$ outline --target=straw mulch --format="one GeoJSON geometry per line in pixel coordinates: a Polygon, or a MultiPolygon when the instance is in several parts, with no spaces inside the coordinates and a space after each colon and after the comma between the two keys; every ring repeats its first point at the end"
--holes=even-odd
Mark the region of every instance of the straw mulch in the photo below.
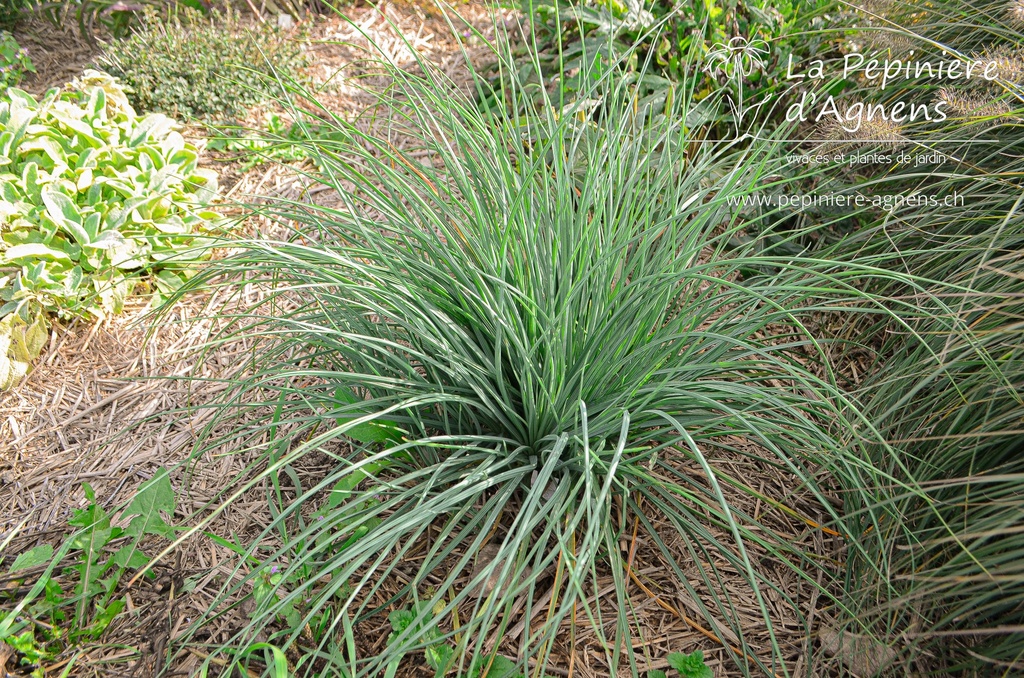
{"type": "Polygon", "coordinates": [[[100,44],[96,39],[89,40],[82,35],[73,16],[58,26],[41,17],[33,17],[19,22],[12,31],[17,43],[27,50],[36,70],[36,74],[28,73],[18,87],[38,96],[51,87],[59,87],[81,75],[82,71],[93,62],[99,52],[100,44]]]}
{"type": "MultiPolygon", "coordinates": [[[[223,378],[239,369],[252,346],[244,335],[203,354],[197,352],[222,323],[216,319],[258,301],[262,290],[252,288],[233,298],[211,291],[184,300],[152,327],[143,299],[132,302],[124,314],[99,324],[55,325],[50,344],[31,375],[15,390],[0,397],[0,540],[12,556],[42,543],[60,544],[73,510],[86,507],[83,483],[89,484],[108,511],[131,498],[135,489],[161,467],[171,467],[187,457],[210,412],[201,407],[224,393],[223,378]]],[[[174,645],[191,620],[207,612],[218,588],[235,577],[233,553],[199,534],[165,557],[154,567],[154,575],[124,589],[129,613],[118,618],[101,639],[54,659],[49,666],[55,673],[70,666],[72,675],[143,676],[192,674],[205,656],[199,647],[182,650],[174,645]]],[[[388,123],[367,113],[389,81],[372,67],[364,32],[398,65],[413,65],[413,48],[459,82],[467,82],[461,49],[438,10],[414,5],[386,5],[351,10],[352,25],[335,18],[315,21],[309,42],[310,74],[320,86],[317,99],[330,110],[370,126],[388,123]]],[[[641,670],[667,668],[666,654],[701,649],[717,676],[731,675],[737,637],[722,623],[710,628],[655,546],[636,538],[619,544],[631,563],[631,622],[636,630],[641,670]]],[[[230,479],[247,475],[250,456],[227,449],[208,451],[193,464],[172,474],[178,505],[174,520],[188,525],[230,479]]],[[[280,198],[334,205],[337,196],[304,175],[302,168],[266,164],[241,175],[226,191],[228,201],[257,202],[280,198]]],[[[622,675],[627,666],[607,666],[607,655],[594,631],[581,622],[574,630],[566,628],[554,650],[548,674],[593,678],[622,675]]],[[[27,42],[42,73],[26,85],[35,90],[70,79],[93,56],[87,44],[65,38],[40,25],[27,42]]],[[[233,503],[205,528],[242,545],[256,538],[271,519],[264,488],[256,488],[233,503]]],[[[713,461],[755,481],[758,492],[814,516],[813,502],[797,493],[783,471],[734,453],[713,455],[713,461]]],[[[814,675],[829,674],[828,661],[810,645],[796,612],[771,593],[768,600],[790,672],[813,664],[814,675]]],[[[767,658],[771,647],[755,598],[740,576],[722,562],[723,581],[745,622],[744,634],[767,658]]],[[[775,531],[823,558],[834,558],[842,548],[835,537],[779,513],[769,518],[775,531]]],[[[813,619],[819,601],[788,567],[763,559],[763,574],[813,619]]],[[[530,620],[517,612],[504,639],[492,638],[505,654],[516,655],[519,629],[542,620],[551,591],[542,594],[530,620]]],[[[204,633],[203,642],[224,641],[248,621],[244,604],[217,619],[204,633]]],[[[356,628],[361,653],[377,652],[390,629],[384,617],[356,628]]],[[[612,595],[612,571],[598,572],[599,604],[606,619],[614,619],[618,604],[612,595]]],[[[294,468],[302,482],[323,477],[331,460],[311,455],[294,468]]],[[[281,238],[278,227],[264,217],[253,217],[244,227],[252,234],[281,238]]],[[[399,676],[433,676],[420,657],[410,657],[399,676]]],[[[490,20],[483,8],[468,4],[462,11],[486,33],[490,20]]],[[[729,498],[759,517],[771,511],[736,491],[729,498]]],[[[682,564],[691,561],[685,545],[665,531],[666,543],[682,564]]],[[[385,584],[380,603],[403,585],[400,566],[394,582],[385,584]]],[[[168,544],[150,540],[145,546],[151,556],[168,544]]],[[[699,591],[693,562],[686,573],[699,591]]],[[[657,526],[665,520],[652,511],[648,518],[657,526]]],[[[255,111],[249,124],[258,128],[261,111],[255,111]]],[[[237,168],[228,166],[222,176],[237,176],[237,168]]],[[[0,578],[0,587],[13,587],[11,578],[0,578]]],[[[5,670],[17,672],[12,659],[5,670]]]]}

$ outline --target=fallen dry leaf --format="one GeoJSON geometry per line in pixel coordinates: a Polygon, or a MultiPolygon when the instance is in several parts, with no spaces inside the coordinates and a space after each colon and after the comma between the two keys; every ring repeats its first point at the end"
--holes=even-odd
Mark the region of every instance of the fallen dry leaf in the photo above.
{"type": "Polygon", "coordinates": [[[889,646],[869,636],[856,634],[826,626],[819,633],[822,649],[830,656],[837,656],[851,672],[863,678],[875,675],[892,665],[897,660],[896,652],[889,646]]]}

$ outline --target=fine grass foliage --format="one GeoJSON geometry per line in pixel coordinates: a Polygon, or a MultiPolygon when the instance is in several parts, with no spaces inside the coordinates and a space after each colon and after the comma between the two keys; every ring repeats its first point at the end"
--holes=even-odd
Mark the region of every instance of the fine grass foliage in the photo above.
{"type": "Polygon", "coordinates": [[[861,504],[858,494],[847,494],[846,513],[885,535],[846,562],[844,607],[836,610],[835,625],[853,651],[846,668],[861,674],[887,670],[937,675],[1008,676],[1022,672],[1024,653],[1024,542],[1021,538],[1024,406],[1021,342],[1024,285],[1019,253],[1024,245],[1024,222],[1021,218],[1021,116],[1024,109],[1020,44],[1020,2],[943,0],[935,3],[855,3],[866,24],[848,37],[851,43],[882,57],[927,61],[953,57],[998,62],[998,79],[951,82],[933,88],[914,82],[897,82],[888,95],[864,82],[851,94],[862,100],[893,98],[945,104],[947,121],[906,126],[900,130],[906,151],[937,160],[832,172],[861,190],[887,194],[959,195],[963,203],[951,207],[910,204],[889,209],[846,237],[823,256],[877,264],[923,278],[917,291],[891,279],[872,291],[890,299],[911,299],[918,309],[911,334],[886,323],[864,327],[864,343],[875,347],[878,360],[854,396],[878,432],[900,453],[901,469],[887,451],[871,445],[866,450],[872,467],[920,488],[912,493],[857,473],[843,480],[845,488],[878,486],[875,501],[861,504]],[[899,656],[887,651],[887,645],[902,648],[899,656]]]}
{"type": "MultiPolygon", "coordinates": [[[[1019,527],[1024,504],[1019,488],[1024,472],[1021,438],[1024,422],[1024,356],[1021,341],[1024,289],[1020,251],[1024,246],[1019,159],[993,170],[971,165],[957,172],[936,171],[928,176],[930,190],[963,194],[966,203],[957,209],[902,210],[847,238],[832,251],[835,257],[882,260],[930,280],[922,285],[931,293],[922,297],[896,283],[875,291],[890,298],[912,298],[922,311],[911,335],[884,324],[871,329],[882,359],[858,393],[865,414],[906,461],[904,471],[893,469],[889,455],[869,447],[871,466],[911,480],[925,492],[917,495],[880,484],[875,505],[850,504],[848,512],[870,522],[878,504],[896,508],[891,517],[878,523],[886,540],[871,544],[866,555],[848,560],[847,589],[849,610],[839,618],[844,628],[889,642],[899,634],[908,650],[905,664],[944,674],[977,675],[1016,675],[1024,655],[1024,640],[1019,632],[1024,623],[1024,546],[1019,527]]],[[[1015,126],[1002,129],[1003,149],[1021,143],[1015,126]]],[[[848,478],[852,486],[869,482],[869,478],[848,478]]],[[[972,134],[969,121],[961,124],[961,134],[972,134]]]]}
{"type": "MultiPolygon", "coordinates": [[[[264,641],[286,652],[296,675],[394,675],[405,656],[426,652],[438,674],[479,672],[499,657],[517,599],[540,623],[516,633],[514,671],[534,674],[550,663],[553,643],[566,626],[597,634],[607,665],[638,675],[644,659],[634,648],[632,572],[619,542],[635,531],[650,545],[709,626],[727,628],[739,641],[726,656],[739,674],[771,675],[782,670],[786,654],[767,598],[807,619],[762,563],[772,561],[833,602],[839,568],[771,529],[748,507],[761,499],[803,528],[844,537],[849,551],[867,553],[848,519],[825,496],[837,477],[873,473],[863,460],[866,443],[888,450],[835,383],[822,342],[805,325],[812,314],[851,308],[865,314],[889,312],[860,287],[868,280],[900,276],[877,267],[780,256],[734,244],[743,228],[730,201],[773,183],[779,161],[774,143],[710,142],[695,113],[715,105],[712,97],[698,105],[685,85],[670,102],[642,107],[627,84],[599,77],[587,94],[596,108],[537,107],[514,75],[502,79],[499,100],[521,104],[483,109],[428,64],[421,62],[416,73],[388,68],[394,83],[379,103],[386,130],[379,135],[320,108],[317,124],[333,126],[331,137],[312,136],[305,144],[340,201],[336,208],[278,201],[262,213],[295,229],[292,240],[238,242],[235,253],[187,285],[265,289],[264,300],[238,313],[210,345],[244,334],[254,339],[254,355],[233,375],[196,447],[196,461],[216,449],[248,454],[253,461],[214,503],[198,530],[244,492],[264,486],[273,521],[247,548],[240,547],[234,577],[219,590],[208,615],[179,640],[188,645],[277,567],[274,595],[263,592],[248,624],[210,652],[206,665],[251,658],[246,648],[264,641]],[[731,455],[779,470],[816,509],[812,519],[783,499],[769,498],[723,461],[731,455]],[[366,656],[356,648],[352,629],[390,616],[394,632],[378,656],[366,656]],[[728,578],[758,610],[762,642],[754,648],[728,578]],[[310,487],[295,471],[308,455],[328,455],[334,468],[310,487]],[[601,606],[597,583],[603,576],[615,584],[601,606]]],[[[873,487],[850,488],[869,504],[873,487]]],[[[876,481],[917,489],[877,472],[876,481]]]]}
{"type": "MultiPolygon", "coordinates": [[[[877,485],[875,502],[862,504],[858,494],[847,495],[846,514],[884,533],[884,540],[865,544],[866,551],[847,560],[845,607],[835,616],[844,633],[871,637],[870,653],[880,657],[879,645],[899,644],[904,650],[897,666],[894,655],[880,664],[859,665],[881,669],[898,666],[951,675],[1016,675],[1024,650],[1019,630],[1024,622],[1024,545],[1018,529],[1024,506],[1020,491],[1024,464],[1020,453],[1024,416],[1021,303],[1024,292],[1019,254],[1024,234],[1020,217],[1009,211],[996,223],[999,187],[989,184],[988,208],[976,218],[951,219],[948,213],[926,210],[903,218],[916,227],[881,241],[883,225],[874,226],[838,246],[862,257],[894,246],[904,266],[925,268],[934,279],[929,287],[933,298],[945,301],[941,315],[923,295],[917,297],[923,312],[910,335],[885,324],[874,329],[881,359],[857,393],[864,413],[892,446],[900,449],[903,468],[895,468],[892,457],[874,446],[867,449],[871,467],[922,489],[919,493],[877,482],[869,475],[853,474],[844,481],[849,489],[877,485]]],[[[897,286],[887,290],[889,296],[915,295],[897,286]]]]}

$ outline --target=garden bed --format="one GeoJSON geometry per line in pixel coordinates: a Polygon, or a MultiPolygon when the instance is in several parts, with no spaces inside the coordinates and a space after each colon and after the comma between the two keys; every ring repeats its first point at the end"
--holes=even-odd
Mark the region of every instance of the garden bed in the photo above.
{"type": "MultiPolygon", "coordinates": [[[[202,344],[215,330],[209,321],[193,322],[197,317],[228,316],[234,304],[252,305],[254,296],[239,301],[215,294],[189,297],[153,326],[144,298],[131,303],[123,314],[94,325],[80,322],[53,327],[50,344],[30,376],[15,390],[0,396],[0,439],[11,441],[0,456],[4,482],[0,500],[10,518],[0,525],[0,533],[18,532],[10,547],[16,553],[63,534],[71,512],[88,504],[81,485],[87,482],[108,507],[128,498],[161,467],[169,467],[188,456],[197,433],[209,420],[201,406],[223,392],[222,377],[233,372],[250,348],[244,338],[221,346],[197,363],[202,344]]],[[[349,11],[350,22],[337,18],[315,20],[305,47],[319,102],[331,113],[383,128],[387,121],[372,110],[380,89],[391,84],[386,74],[376,75],[358,32],[363,32],[401,67],[413,65],[412,47],[457,81],[469,82],[463,55],[436,9],[411,4],[349,11]]],[[[209,589],[230,576],[230,550],[196,536],[155,567],[156,579],[143,579],[127,591],[131,614],[113,624],[99,643],[74,660],[79,669],[153,676],[164,668],[159,659],[175,636],[210,603],[209,589]]],[[[737,638],[725,627],[706,629],[697,607],[646,541],[622,542],[633,564],[632,622],[645,642],[633,649],[649,659],[644,669],[668,669],[665,654],[701,649],[717,675],[726,675],[737,638]]],[[[220,171],[227,201],[295,200],[333,207],[338,196],[307,178],[301,159],[294,168],[273,162],[241,172],[229,153],[226,162],[205,158],[204,166],[220,171]]],[[[94,48],[72,32],[62,34],[47,23],[34,22],[25,34],[40,73],[26,82],[28,90],[39,93],[94,57],[94,48]],[[42,44],[62,45],[64,51],[49,53],[42,44]]],[[[172,482],[183,490],[175,516],[183,520],[214,496],[220,480],[240,473],[250,460],[225,446],[223,456],[207,452],[197,474],[180,472],[172,482]]],[[[607,665],[600,640],[586,631],[574,638],[567,627],[548,670],[562,675],[607,676],[619,669],[607,665]]],[[[262,488],[253,489],[251,498],[237,501],[207,529],[243,542],[256,537],[269,518],[262,488]]],[[[826,661],[808,646],[800,623],[779,606],[780,628],[792,629],[793,637],[777,639],[797,665],[826,661]]],[[[841,545],[824,533],[779,515],[777,528],[796,542],[807,542],[825,557],[834,557],[841,545]]],[[[768,642],[754,599],[739,576],[735,582],[725,582],[748,621],[743,633],[758,646],[768,642]]],[[[763,576],[778,583],[813,616],[816,598],[782,567],[766,569],[763,576]]],[[[757,476],[761,491],[783,500],[790,494],[784,477],[748,469],[743,473],[757,476]]],[[[362,653],[377,653],[388,630],[378,627],[358,629],[362,653]]],[[[280,236],[271,220],[255,215],[244,227],[251,235],[280,236]]],[[[188,675],[203,658],[201,652],[177,654],[171,670],[188,675]]],[[[431,668],[412,655],[399,676],[431,675],[431,668]]],[[[221,620],[222,629],[238,628],[246,623],[244,607],[221,620]]],[[[464,7],[485,32],[489,19],[483,8],[464,7]]],[[[267,109],[256,108],[245,125],[259,129],[267,109]]],[[[612,572],[603,572],[596,581],[599,589],[611,593],[612,572]]],[[[301,477],[315,477],[330,460],[322,459],[319,467],[297,468],[301,477]]],[[[715,461],[725,466],[748,465],[750,461],[725,455],[715,461]]],[[[528,621],[521,610],[511,621],[536,623],[543,606],[528,621]]],[[[617,603],[610,597],[597,603],[608,615],[617,603]]],[[[498,647],[513,657],[518,648],[503,641],[498,647]]],[[[668,543],[685,560],[685,547],[668,543]]],[[[765,509],[750,503],[754,515],[765,509]]],[[[386,603],[386,585],[378,600],[386,603]]]]}
{"type": "MultiPolygon", "coordinates": [[[[283,152],[250,136],[212,142],[201,163],[221,175],[220,213],[247,217],[232,234],[249,239],[257,263],[280,268],[275,277],[249,279],[245,263],[235,263],[155,316],[145,297],[129,299],[122,314],[107,316],[102,322],[55,321],[34,370],[13,390],[0,393],[0,538],[5,554],[24,555],[45,544],[60,544],[84,519],[151,495],[158,483],[169,481],[174,497],[154,499],[146,520],[156,517],[156,526],[139,541],[147,556],[160,554],[147,577],[126,572],[115,591],[125,608],[99,625],[105,610],[99,610],[89,632],[41,662],[48,675],[193,675],[206,666],[214,675],[252,675],[278,658],[268,647],[292,630],[293,640],[309,644],[342,633],[311,618],[299,625],[294,598],[306,604],[337,583],[340,597],[354,585],[361,587],[339,619],[356,607],[364,613],[348,634],[356,658],[381,657],[422,622],[412,620],[423,601],[434,600],[434,617],[420,635],[420,647],[396,656],[390,677],[434,676],[450,640],[459,641],[480,613],[478,598],[468,594],[471,578],[496,562],[483,557],[506,536],[515,533],[523,565],[536,537],[545,539],[558,554],[545,568],[523,574],[529,589],[507,599],[508,605],[483,630],[473,660],[490,652],[513,660],[535,652],[538,643],[547,653],[543,668],[532,655],[522,668],[530,675],[599,678],[669,670],[683,653],[702,652],[692,657],[716,676],[769,675],[831,676],[868,675],[902,666],[935,667],[935,651],[917,646],[919,637],[933,643],[946,632],[955,637],[948,646],[973,652],[987,636],[948,631],[958,621],[935,612],[938,637],[922,631],[927,610],[875,607],[870,597],[885,588],[896,602],[899,576],[889,579],[889,560],[918,547],[933,548],[948,536],[940,529],[919,545],[910,524],[887,527],[892,515],[875,516],[875,490],[881,512],[906,501],[907,513],[927,525],[931,509],[913,509],[917,497],[947,489],[940,474],[923,490],[902,475],[908,458],[897,445],[916,442],[914,429],[908,439],[888,409],[884,424],[870,418],[882,405],[859,414],[861,403],[872,403],[871,388],[883,392],[901,379],[921,379],[921,397],[930,397],[927,379],[915,370],[930,359],[963,350],[967,356],[960,364],[953,357],[939,369],[973,380],[975,344],[965,349],[955,340],[976,327],[993,343],[980,360],[997,375],[1003,366],[1012,379],[1013,350],[998,342],[1005,327],[996,325],[1005,304],[1019,295],[1009,287],[991,298],[979,296],[970,302],[959,287],[953,292],[905,271],[920,271],[916,240],[902,252],[880,254],[867,265],[838,249],[802,265],[816,277],[815,294],[827,285],[826,294],[781,310],[791,294],[761,283],[758,274],[774,267],[796,298],[809,293],[802,277],[788,270],[791,249],[774,259],[751,255],[747,264],[732,266],[725,243],[731,235],[758,238],[755,229],[724,222],[693,231],[713,244],[701,246],[661,233],[637,235],[656,257],[664,255],[665,241],[692,255],[677,287],[666,288],[694,305],[679,307],[697,320],[664,340],[667,346],[684,334],[692,337],[661,361],[684,353],[705,375],[687,383],[700,395],[686,407],[701,410],[705,384],[732,380],[759,391],[708,391],[720,400],[704,414],[713,423],[690,422],[704,437],[688,446],[683,436],[661,446],[656,422],[636,429],[646,442],[629,450],[632,490],[603,499],[600,517],[568,536],[541,531],[542,522],[527,539],[516,520],[538,509],[533,500],[563,501],[565,488],[555,482],[509,495],[497,513],[488,513],[488,501],[506,488],[496,480],[491,489],[470,494],[465,507],[455,506],[397,540],[384,558],[376,562],[372,553],[342,581],[338,573],[347,562],[339,551],[336,569],[307,576],[294,571],[307,536],[317,534],[314,521],[331,520],[337,494],[347,498],[346,510],[372,516],[372,526],[402,522],[419,509],[414,497],[415,475],[402,475],[403,438],[389,410],[367,424],[351,427],[361,399],[376,403],[371,386],[329,381],[322,371],[300,372],[315,362],[302,352],[339,328],[330,313],[347,310],[334,293],[315,297],[319,279],[357,296],[363,289],[348,277],[346,266],[365,265],[364,272],[388,280],[390,257],[368,246],[350,261],[329,260],[321,271],[301,260],[292,268],[283,263],[333,236],[358,250],[359,238],[378,227],[345,231],[355,210],[353,197],[371,195],[374,188],[400,189],[394,202],[371,203],[365,214],[378,216],[391,206],[401,221],[403,206],[435,216],[424,251],[441,270],[452,259],[465,255],[480,267],[480,279],[449,290],[443,274],[432,286],[419,280],[409,287],[445,310],[454,325],[476,322],[483,339],[480,362],[487,358],[489,330],[502,338],[501,322],[522,322],[530,331],[540,312],[529,313],[510,301],[506,316],[478,312],[495,299],[459,306],[475,282],[489,293],[486,282],[512,273],[485,268],[489,231],[485,228],[467,238],[456,219],[465,215],[445,210],[465,197],[479,198],[470,182],[442,185],[450,178],[435,170],[454,158],[437,139],[464,129],[448,120],[437,121],[437,129],[409,134],[417,113],[415,104],[381,105],[398,98],[406,81],[373,59],[381,57],[402,71],[417,72],[416,58],[426,59],[454,89],[469,92],[472,81],[465,57],[481,64],[491,56],[487,42],[494,37],[491,13],[471,3],[457,8],[479,35],[467,30],[459,41],[443,13],[427,5],[386,3],[378,7],[351,8],[341,17],[315,18],[291,33],[308,61],[303,71],[316,100],[282,101],[252,107],[238,128],[284,138],[293,132],[292,120],[344,120],[358,150],[355,156],[395,184],[366,181],[355,171],[345,179],[324,179],[316,156],[286,145],[283,152]],[[579,596],[570,611],[558,608],[570,564],[582,544],[603,554],[579,582],[579,596]],[[470,514],[497,518],[483,533],[492,543],[477,550],[446,519],[463,508],[470,514]],[[349,464],[365,464],[380,447],[391,445],[394,460],[330,487],[310,490],[349,464]],[[950,333],[944,347],[936,351],[929,345],[900,374],[902,348],[892,337],[916,336],[919,327],[924,338],[950,333]],[[328,436],[311,452],[299,455],[281,469],[267,472],[278,460],[325,434],[318,425],[307,426],[308,413],[321,417],[328,427],[349,427],[348,437],[328,436]],[[222,648],[245,636],[256,658],[249,668],[230,667],[222,648]],[[257,349],[274,358],[272,335],[300,357],[293,362],[255,364],[257,349]],[[619,536],[616,541],[586,541],[593,524],[619,536]],[[609,638],[617,638],[618,624],[629,629],[630,648],[610,646],[609,638]],[[237,395],[237,419],[211,405],[237,395]],[[856,560],[867,560],[865,581],[848,582],[856,560]],[[280,325],[263,325],[264,302],[278,315],[280,325]],[[731,407],[741,414],[717,431],[714,426],[731,407]],[[896,377],[871,381],[891,360],[896,377]],[[338,222],[315,231],[313,215],[338,222]],[[549,641],[525,640],[531,631],[550,633],[549,641]],[[749,421],[760,422],[762,416],[771,421],[762,428],[742,429],[749,421]],[[870,561],[877,537],[883,562],[870,561]],[[437,596],[449,586],[451,608],[440,614],[448,600],[437,596]],[[268,453],[276,436],[291,443],[268,453]],[[180,532],[164,529],[160,511],[180,532]],[[274,286],[280,279],[293,286],[282,293],[274,286]],[[294,339],[312,327],[307,345],[294,339]],[[279,615],[265,611],[281,598],[279,615]],[[171,537],[188,532],[172,550],[171,537]],[[290,325],[292,312],[309,313],[290,325]],[[289,515],[283,515],[301,498],[303,505],[289,515]],[[678,521],[683,513],[690,519],[681,531],[678,521]],[[732,323],[739,327],[737,338],[728,336],[732,323]],[[560,621],[552,630],[547,622],[557,614],[560,621]],[[761,325],[758,314],[776,314],[761,325]],[[681,487],[677,496],[659,490],[681,487]],[[891,550],[879,532],[895,541],[891,550]],[[324,317],[311,313],[322,304],[324,317]],[[623,570],[612,569],[611,563],[624,563],[623,570]],[[827,437],[834,422],[835,440],[827,437]],[[279,560],[262,560],[275,552],[279,560]]],[[[38,73],[25,81],[25,89],[38,94],[50,86],[65,82],[96,56],[96,48],[73,31],[34,21],[14,34],[31,51],[38,73]]],[[[563,157],[551,152],[552,191],[565,190],[564,202],[553,201],[536,219],[573,212],[585,198],[602,195],[586,182],[559,184],[556,179],[578,171],[569,152],[563,157]]],[[[507,181],[519,180],[517,154],[527,157],[535,140],[517,132],[508,144],[470,146],[468,165],[489,170],[488,164],[472,165],[488,153],[507,181]]],[[[709,171],[693,182],[694,199],[677,201],[686,228],[706,217],[692,205],[718,205],[718,194],[726,190],[722,173],[709,171]]],[[[387,340],[374,359],[398,361],[414,385],[435,366],[420,358],[401,363],[402,352],[418,350],[408,336],[383,332],[387,340]]],[[[941,416],[917,415],[907,402],[892,408],[922,418],[922,431],[945,443],[961,434],[943,431],[959,405],[936,398],[941,416]]],[[[380,298],[397,301],[348,320],[358,327],[361,317],[385,327],[399,326],[406,303],[400,295],[389,297],[394,283],[373,289],[380,298]]],[[[626,290],[650,273],[635,257],[636,242],[623,247],[621,267],[607,278],[608,289],[626,290]]],[[[517,212],[497,207],[509,250],[509,260],[531,263],[529,238],[510,226],[517,212]]],[[[440,396],[427,392],[428,406],[396,408],[414,419],[431,417],[453,393],[472,399],[456,385],[440,380],[440,396]]],[[[606,449],[595,453],[585,435],[565,439],[583,449],[574,469],[618,459],[606,449]]],[[[995,249],[976,268],[989,276],[1013,278],[1006,252],[995,249]]],[[[33,584],[27,576],[45,571],[41,562],[16,576],[0,576],[0,589],[20,594],[33,584]]],[[[16,661],[31,659],[23,647],[16,652],[0,642],[0,673],[29,672],[16,661]]],[[[309,661],[306,671],[343,664],[339,658],[309,660],[292,646],[281,655],[284,666],[309,661]]],[[[598,118],[549,106],[552,130],[575,116],[583,130],[598,118]]],[[[349,549],[358,542],[357,529],[343,523],[327,535],[349,549]]],[[[439,426],[421,434],[457,460],[466,451],[435,434],[439,426]]],[[[442,340],[462,341],[463,334],[442,331],[435,338],[439,364],[454,354],[442,340]]],[[[610,314],[623,313],[600,289],[579,314],[586,321],[591,307],[607,302],[610,314]]],[[[814,239],[827,230],[829,239],[850,226],[839,217],[811,230],[814,239]]],[[[53,580],[70,592],[83,569],[54,571],[53,580]]],[[[197,121],[184,131],[189,141],[202,146],[209,129],[197,121]]],[[[1015,425],[1013,413],[1006,413],[998,431],[983,430],[978,439],[1001,436],[1015,425]]],[[[897,230],[884,220],[878,230],[886,238],[913,238],[913,229],[897,230]]],[[[451,436],[473,441],[470,450],[500,425],[451,436]]],[[[517,378],[509,377],[501,398],[524,398],[517,378]]],[[[479,205],[504,204],[505,193],[482,190],[479,205]]],[[[112,530],[100,549],[107,555],[127,538],[112,530]]],[[[671,95],[653,93],[656,108],[669,112],[673,104],[671,95]]],[[[132,529],[131,511],[114,518],[115,529],[132,529]]],[[[853,250],[875,251],[881,238],[865,238],[853,250]]],[[[601,202],[595,199],[584,217],[600,221],[601,202]]],[[[938,566],[934,580],[940,593],[950,572],[938,566]]],[[[949,277],[973,292],[974,280],[950,272],[949,277]]],[[[952,538],[968,541],[981,535],[966,527],[952,538]]],[[[602,443],[618,439],[605,417],[602,443]]],[[[935,503],[956,508],[961,500],[954,494],[935,503]]],[[[1019,470],[996,463],[1004,481],[1019,470]]],[[[767,172],[751,185],[775,182],[779,176],[767,172]]],[[[452,406],[452,420],[477,417],[452,406]]],[[[970,494],[975,464],[971,461],[964,491],[970,494]]],[[[570,336],[583,321],[578,320],[559,328],[570,336]]],[[[480,224],[493,225],[485,209],[476,214],[480,224]]],[[[431,473],[443,477],[446,464],[436,461],[431,473]]],[[[525,274],[514,280],[529,288],[535,278],[525,274]]],[[[594,144],[596,158],[615,144],[594,144]]],[[[54,631],[43,619],[30,621],[41,630],[54,631]]],[[[656,372],[634,384],[641,393],[656,372]]],[[[558,294],[556,284],[532,302],[558,294]]],[[[569,256],[565,269],[587,264],[569,256]]],[[[548,461],[534,461],[534,480],[548,461]]],[[[600,235],[613,243],[618,231],[610,229],[600,235]]],[[[423,494],[424,511],[434,510],[428,500],[428,487],[423,494]]],[[[666,325],[679,320],[670,313],[660,317],[666,325]]],[[[669,197],[676,186],[674,180],[662,186],[669,197]]],[[[421,262],[410,256],[404,274],[421,262]]],[[[454,375],[474,362],[450,366],[454,375]]],[[[456,477],[437,497],[460,485],[456,477]]],[[[510,24],[516,15],[507,12],[498,19],[510,24]]],[[[652,154],[667,152],[664,145],[654,143],[652,154]]],[[[637,190],[628,176],[621,180],[628,190],[637,190]]],[[[930,448],[908,448],[925,458],[930,448]]],[[[661,196],[645,204],[657,211],[661,196]]],[[[609,370],[608,381],[619,379],[619,371],[609,370]]],[[[608,243],[595,238],[595,253],[608,243]]],[[[504,376],[500,354],[494,369],[504,376]]],[[[517,209],[534,203],[509,201],[517,209]]],[[[668,257],[655,260],[673,265],[678,262],[668,257]]],[[[576,296],[566,294],[565,304],[575,303],[576,296]]],[[[352,332],[361,341],[371,332],[352,332]]],[[[580,163],[585,180],[591,167],[580,163]]],[[[571,140],[589,139],[583,131],[571,140]]],[[[965,402],[976,396],[966,388],[965,402]]],[[[961,481],[949,481],[954,493],[961,481]]],[[[634,101],[632,115],[643,108],[634,101]]],[[[389,239],[369,243],[394,245],[389,239]]],[[[437,329],[425,319],[422,328],[437,329]]],[[[549,271],[533,272],[541,280],[549,271]]],[[[393,382],[410,387],[393,374],[393,382]]],[[[494,476],[510,473],[502,466],[494,476]]],[[[578,225],[569,218],[563,228],[578,225]]],[[[490,482],[489,472],[477,479],[490,482]]],[[[953,262],[960,253],[952,246],[953,262]]],[[[592,284],[587,278],[572,284],[592,284]]]]}

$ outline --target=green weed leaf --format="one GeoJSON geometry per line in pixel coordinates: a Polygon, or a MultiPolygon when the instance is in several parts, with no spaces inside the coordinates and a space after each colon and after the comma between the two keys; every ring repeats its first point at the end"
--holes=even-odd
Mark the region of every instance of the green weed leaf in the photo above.
{"type": "Polygon", "coordinates": [[[49,562],[53,556],[54,550],[52,546],[48,544],[41,544],[28,551],[21,554],[17,557],[9,570],[9,574],[22,570],[31,568],[49,562]]]}
{"type": "MultiPolygon", "coordinates": [[[[401,439],[401,434],[394,423],[384,420],[374,420],[357,425],[348,429],[346,433],[350,438],[364,444],[383,443],[391,441],[398,443],[401,439]]],[[[335,399],[345,405],[354,405],[361,402],[349,389],[343,387],[335,390],[335,399]]],[[[341,415],[336,415],[335,420],[339,426],[344,425],[368,413],[347,414],[341,415]]]]}
{"type": "Polygon", "coordinates": [[[121,613],[125,607],[126,603],[122,600],[117,600],[104,607],[97,606],[98,610],[96,615],[89,629],[89,635],[95,638],[99,638],[117,615],[121,613]]]}
{"type": "Polygon", "coordinates": [[[442,677],[451,663],[454,651],[451,647],[442,643],[429,646],[425,649],[425,657],[428,665],[435,670],[438,678],[442,677]]]}
{"type": "Polygon", "coordinates": [[[166,469],[161,467],[150,480],[141,486],[133,501],[125,511],[124,516],[133,516],[125,532],[127,535],[139,538],[147,534],[173,538],[175,529],[166,523],[160,513],[162,512],[173,516],[176,504],[175,494],[166,469]]]}
{"type": "Polygon", "coordinates": [[[678,671],[681,678],[713,678],[713,673],[710,668],[705,665],[702,651],[696,650],[690,654],[676,653],[672,653],[668,655],[667,660],[670,666],[678,671]]]}
{"type": "Polygon", "coordinates": [[[511,660],[501,655],[496,655],[492,660],[483,660],[481,666],[471,671],[470,675],[474,678],[478,678],[490,661],[490,664],[486,674],[487,678],[523,678],[523,674],[516,672],[516,664],[511,660]]]}

